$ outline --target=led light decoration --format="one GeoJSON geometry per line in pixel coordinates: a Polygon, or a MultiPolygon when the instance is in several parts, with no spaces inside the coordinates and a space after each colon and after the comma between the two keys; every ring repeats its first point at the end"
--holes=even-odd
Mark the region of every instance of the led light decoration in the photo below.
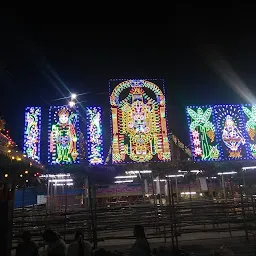
{"type": "Polygon", "coordinates": [[[253,147],[249,143],[249,135],[253,136],[253,134],[251,122],[245,126],[245,121],[246,123],[244,112],[249,118],[252,113],[250,109],[241,105],[216,105],[212,106],[206,106],[202,107],[198,106],[187,107],[187,114],[191,141],[194,160],[199,161],[230,160],[249,159],[253,159],[253,147]],[[248,134],[246,131],[247,128],[248,134]]]}
{"type": "Polygon", "coordinates": [[[244,113],[246,125],[246,130],[249,137],[249,144],[252,154],[253,158],[256,158],[256,136],[255,138],[256,132],[256,105],[244,105],[243,104],[242,109],[244,113]]]}
{"type": "Polygon", "coordinates": [[[215,105],[214,110],[215,117],[216,121],[216,126],[218,131],[217,135],[217,139],[220,146],[221,152],[221,157],[223,160],[242,159],[249,159],[251,155],[250,149],[248,147],[248,138],[245,129],[245,122],[243,113],[241,105],[215,105]]]}
{"type": "Polygon", "coordinates": [[[88,160],[90,165],[96,165],[103,164],[104,162],[103,151],[103,147],[102,126],[102,111],[100,107],[88,107],[86,108],[87,118],[87,132],[88,138],[87,142],[88,150],[88,160]]]}
{"type": "Polygon", "coordinates": [[[196,159],[205,160],[218,160],[220,155],[218,146],[216,142],[216,131],[213,122],[213,108],[209,106],[203,107],[187,107],[187,114],[189,127],[190,135],[192,146],[193,154],[196,159]]]}
{"type": "Polygon", "coordinates": [[[112,163],[137,162],[162,161],[170,161],[171,159],[170,148],[168,136],[166,115],[165,98],[163,91],[163,80],[154,80],[154,82],[146,80],[110,80],[110,100],[112,116],[112,163]],[[160,85],[162,89],[159,88],[160,85]]]}
{"type": "Polygon", "coordinates": [[[40,144],[41,124],[41,107],[27,107],[25,110],[25,123],[24,136],[24,140],[23,153],[28,157],[38,162],[40,161],[40,144]]]}
{"type": "Polygon", "coordinates": [[[79,120],[78,109],[74,107],[72,108],[68,106],[51,106],[49,112],[49,140],[48,159],[48,163],[52,165],[59,164],[59,165],[70,164],[74,164],[79,163],[79,120]]]}

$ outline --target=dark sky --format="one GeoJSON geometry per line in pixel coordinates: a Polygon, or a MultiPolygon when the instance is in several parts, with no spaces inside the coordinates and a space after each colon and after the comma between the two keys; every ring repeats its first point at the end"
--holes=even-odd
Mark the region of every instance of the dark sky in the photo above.
{"type": "MultiPolygon", "coordinates": [[[[112,78],[164,78],[166,89],[169,119],[169,125],[184,142],[188,144],[188,132],[186,126],[185,106],[191,104],[240,103],[244,101],[209,65],[212,61],[209,52],[216,52],[230,64],[246,85],[256,92],[255,82],[256,54],[255,28],[254,13],[249,4],[247,10],[239,6],[227,9],[207,8],[196,8],[189,5],[177,5],[169,16],[161,15],[154,17],[160,24],[84,24],[82,20],[76,24],[68,24],[76,14],[59,17],[57,13],[32,14],[28,12],[10,10],[6,11],[1,23],[0,58],[0,84],[1,88],[0,111],[7,121],[12,137],[21,145],[22,138],[25,106],[40,105],[46,110],[49,105],[57,103],[52,100],[69,94],[66,88],[75,93],[92,92],[80,100],[88,100],[83,104],[94,105],[100,104],[108,115],[108,80],[112,78]]],[[[103,125],[108,128],[109,123],[103,125]]]]}

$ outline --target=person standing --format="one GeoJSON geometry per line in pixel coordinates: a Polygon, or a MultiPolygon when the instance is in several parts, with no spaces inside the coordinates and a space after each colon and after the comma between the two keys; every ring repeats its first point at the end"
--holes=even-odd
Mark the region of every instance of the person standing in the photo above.
{"type": "Polygon", "coordinates": [[[16,256],[38,256],[38,247],[34,241],[32,241],[32,237],[30,232],[28,231],[24,231],[22,235],[22,241],[18,246],[16,250],[16,256]]]}
{"type": "Polygon", "coordinates": [[[43,238],[47,245],[46,251],[46,255],[49,256],[66,256],[67,251],[67,247],[65,243],[61,238],[59,234],[50,229],[47,229],[42,235],[43,238]]]}
{"type": "Polygon", "coordinates": [[[146,238],[145,231],[144,232],[144,227],[140,225],[135,225],[134,230],[134,235],[136,239],[136,240],[131,250],[131,256],[147,256],[151,255],[151,251],[150,246],[146,238]]]}
{"type": "Polygon", "coordinates": [[[82,231],[77,231],[75,235],[75,241],[68,246],[67,256],[91,256],[92,254],[92,246],[88,241],[84,241],[84,235],[82,231]]]}

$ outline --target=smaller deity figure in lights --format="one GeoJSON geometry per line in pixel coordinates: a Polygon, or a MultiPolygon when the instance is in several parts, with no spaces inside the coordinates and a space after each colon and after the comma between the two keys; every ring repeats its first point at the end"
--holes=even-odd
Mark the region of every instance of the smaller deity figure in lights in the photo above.
{"type": "Polygon", "coordinates": [[[103,163],[102,150],[102,138],[101,119],[101,115],[99,111],[96,108],[92,109],[88,109],[89,114],[90,116],[90,120],[89,131],[90,137],[89,142],[91,143],[87,146],[90,147],[91,153],[89,156],[89,160],[90,164],[96,165],[97,164],[101,164],[103,163]]]}
{"type": "Polygon", "coordinates": [[[75,128],[74,124],[77,118],[76,114],[71,114],[71,116],[69,112],[66,108],[62,108],[58,113],[58,120],[57,124],[52,125],[52,130],[50,136],[50,152],[53,154],[56,149],[56,163],[71,163],[75,161],[78,155],[76,143],[77,143],[77,137],[75,128]]]}
{"type": "Polygon", "coordinates": [[[226,118],[224,127],[222,135],[222,139],[225,145],[231,150],[230,155],[230,157],[241,157],[240,152],[238,150],[240,146],[245,144],[245,139],[242,134],[240,130],[237,127],[235,123],[230,115],[227,115],[226,118]]]}
{"type": "Polygon", "coordinates": [[[26,124],[27,124],[25,132],[26,137],[25,146],[26,150],[25,152],[29,158],[36,160],[39,160],[38,152],[39,132],[38,121],[38,117],[40,114],[40,109],[30,108],[30,111],[26,113],[26,124]]]}

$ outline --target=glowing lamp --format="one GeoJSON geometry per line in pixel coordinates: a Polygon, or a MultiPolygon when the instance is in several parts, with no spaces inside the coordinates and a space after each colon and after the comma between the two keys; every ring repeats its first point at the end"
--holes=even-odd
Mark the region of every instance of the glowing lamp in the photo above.
{"type": "Polygon", "coordinates": [[[75,102],[74,101],[70,101],[69,104],[70,107],[74,107],[75,106],[75,102]]]}
{"type": "Polygon", "coordinates": [[[222,175],[230,175],[237,174],[237,172],[233,171],[229,171],[231,172],[226,172],[218,173],[216,174],[221,176],[222,175]]]}
{"type": "Polygon", "coordinates": [[[71,99],[73,100],[77,98],[77,95],[73,93],[72,95],[71,93],[71,99]]]}

